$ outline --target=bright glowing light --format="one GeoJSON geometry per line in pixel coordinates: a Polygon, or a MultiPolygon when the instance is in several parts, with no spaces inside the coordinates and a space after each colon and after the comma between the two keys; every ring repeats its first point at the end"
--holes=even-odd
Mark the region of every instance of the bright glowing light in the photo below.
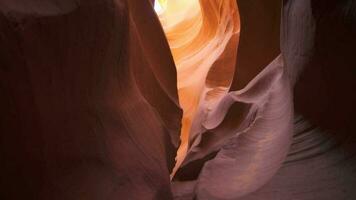
{"type": "Polygon", "coordinates": [[[154,4],[154,9],[158,15],[159,14],[162,13],[166,7],[167,3],[167,0],[156,0],[154,4]]]}
{"type": "Polygon", "coordinates": [[[155,1],[154,10],[155,8],[156,13],[160,13],[162,9],[162,8],[159,2],[157,1],[155,1]]]}

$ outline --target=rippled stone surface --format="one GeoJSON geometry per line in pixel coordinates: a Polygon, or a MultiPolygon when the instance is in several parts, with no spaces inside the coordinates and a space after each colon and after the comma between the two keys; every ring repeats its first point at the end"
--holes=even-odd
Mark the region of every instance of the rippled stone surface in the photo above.
{"type": "Polygon", "coordinates": [[[104,199],[211,200],[272,200],[279,199],[304,200],[355,199],[356,170],[355,87],[356,6],[353,0],[284,0],[283,4],[276,0],[233,0],[168,1],[158,17],[154,11],[154,0],[89,0],[85,1],[65,0],[1,0],[0,5],[0,137],[0,199],[41,199],[100,200],[104,199]],[[190,12],[178,9],[177,15],[164,14],[164,9],[192,6],[190,12]],[[182,156],[175,162],[176,153],[181,142],[182,156]],[[171,8],[169,2],[178,4],[171,8]]]}
{"type": "Polygon", "coordinates": [[[194,124],[199,126],[202,122],[204,117],[215,107],[217,103],[228,90],[235,70],[236,55],[240,29],[240,25],[239,16],[235,0],[224,1],[220,0],[203,1],[193,0],[169,0],[162,3],[162,10],[158,11],[158,14],[169,43],[175,62],[177,70],[177,82],[180,104],[184,112],[182,121],[181,140],[181,145],[177,157],[177,163],[173,175],[179,167],[184,159],[191,142],[191,138],[196,137],[194,124]]]}

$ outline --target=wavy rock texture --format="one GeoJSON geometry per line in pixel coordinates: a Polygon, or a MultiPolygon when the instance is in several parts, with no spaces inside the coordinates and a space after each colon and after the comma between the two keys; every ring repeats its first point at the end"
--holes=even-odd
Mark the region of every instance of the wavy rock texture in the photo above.
{"type": "Polygon", "coordinates": [[[315,200],[355,199],[356,170],[355,111],[355,88],[356,5],[353,0],[284,0],[283,4],[277,0],[199,0],[170,0],[158,17],[153,9],[154,1],[145,0],[89,0],[85,1],[65,0],[1,0],[0,5],[0,178],[0,199],[73,200],[131,199],[184,200],[276,200],[315,200]],[[181,146],[176,164],[174,158],[181,142],[181,146]]]}
{"type": "MultiPolygon", "coordinates": [[[[226,85],[217,84],[212,86],[223,88],[218,97],[208,100],[203,99],[197,106],[198,111],[194,117],[192,127],[189,131],[190,137],[188,151],[182,165],[175,176],[176,183],[174,183],[177,198],[184,198],[186,190],[181,191],[180,187],[186,188],[184,181],[192,181],[189,186],[198,199],[236,199],[254,191],[267,182],[278,170],[287,154],[292,135],[293,110],[292,97],[292,88],[284,69],[283,60],[280,56],[263,70],[260,59],[265,63],[271,62],[278,54],[278,40],[275,33],[278,33],[278,26],[269,26],[266,31],[264,26],[259,26],[253,23],[268,23],[279,19],[278,15],[265,18],[265,21],[258,21],[258,16],[278,10],[278,7],[271,11],[261,2],[258,7],[265,12],[241,16],[241,24],[247,23],[246,28],[251,31],[263,31],[250,35],[248,31],[245,37],[242,27],[240,48],[242,55],[238,54],[237,59],[241,58],[242,62],[237,65],[235,74],[239,74],[239,68],[250,67],[250,81],[245,77],[240,81],[236,81],[240,76],[230,77],[226,77],[226,85]],[[277,43],[267,48],[262,43],[258,44],[254,42],[262,41],[268,37],[272,38],[271,42],[277,43]],[[249,59],[253,59],[248,66],[243,66],[247,55],[249,59]],[[244,84],[246,84],[241,90],[232,90],[244,84]],[[273,50],[266,54],[262,53],[273,50]],[[228,92],[230,85],[232,89],[228,92]]],[[[203,93],[195,89],[192,80],[209,86],[209,79],[221,74],[214,73],[207,77],[203,73],[200,80],[197,76],[190,76],[181,81],[198,93],[203,93]]],[[[179,87],[180,67],[194,72],[195,66],[180,62],[180,57],[176,55],[178,78],[178,89],[179,87]]],[[[205,54],[198,54],[185,50],[187,57],[205,61],[205,54]]],[[[212,1],[200,1],[202,10],[205,4],[220,9],[219,4],[208,4],[212,1]]],[[[213,43],[219,38],[209,37],[205,38],[201,36],[206,43],[213,43]]],[[[171,29],[165,27],[165,20],[163,24],[169,41],[171,40],[171,29]]],[[[216,15],[223,19],[216,20],[224,27],[224,15],[216,15]]],[[[176,47],[175,43],[170,42],[173,55],[175,55],[176,47]]],[[[179,91],[180,99],[186,98],[185,93],[179,91]]],[[[249,5],[242,3],[242,9],[247,9],[249,5]]],[[[217,48],[207,50],[213,55],[217,48]]],[[[203,63],[202,66],[208,69],[212,66],[203,63]]],[[[206,27],[214,29],[214,25],[208,24],[206,27]]],[[[227,52],[232,50],[223,46],[227,52]]],[[[183,102],[183,109],[187,109],[183,102]]],[[[229,38],[229,33],[224,36],[229,38]]],[[[213,66],[217,68],[222,66],[213,66]]],[[[237,47],[237,43],[233,44],[237,47]]]]}
{"type": "Polygon", "coordinates": [[[169,176],[174,164],[174,160],[179,141],[181,111],[178,104],[174,63],[157,18],[149,2],[135,1],[106,1],[92,0],[88,1],[60,0],[35,1],[8,0],[0,2],[0,97],[1,121],[0,125],[1,141],[0,147],[1,179],[0,199],[87,199],[172,199],[169,176]]]}
{"type": "Polygon", "coordinates": [[[214,0],[209,1],[187,0],[184,1],[172,0],[161,6],[165,9],[158,13],[169,43],[177,68],[177,84],[179,95],[180,103],[184,111],[182,122],[181,145],[177,157],[176,171],[185,157],[189,144],[189,138],[194,137],[192,129],[194,129],[193,124],[201,124],[203,120],[201,115],[207,115],[214,105],[227,91],[233,77],[240,25],[236,2],[232,0],[228,1],[214,0]]]}
{"type": "Polygon", "coordinates": [[[356,118],[354,116],[356,97],[353,91],[356,85],[355,72],[356,61],[352,52],[356,43],[355,34],[356,5],[354,1],[332,1],[302,0],[304,1],[284,1],[283,14],[281,49],[285,59],[286,68],[292,81],[296,82],[295,91],[295,111],[303,115],[295,118],[294,138],[291,150],[281,169],[269,183],[244,199],[284,199],[301,200],[321,199],[325,200],[342,199],[356,199],[356,194],[354,187],[356,180],[356,163],[355,154],[356,150],[355,129],[356,118]]]}
{"type": "MultiPolygon", "coordinates": [[[[339,2],[333,1],[324,2],[312,1],[285,1],[283,7],[283,16],[279,14],[280,2],[246,1],[238,1],[241,20],[241,35],[235,75],[229,93],[218,99],[213,108],[207,111],[197,113],[190,134],[190,144],[186,157],[176,175],[173,184],[176,199],[350,199],[356,196],[352,188],[355,182],[353,148],[355,141],[351,135],[342,132],[355,132],[351,125],[355,121],[353,116],[355,97],[349,93],[355,85],[354,74],[351,69],[355,62],[350,56],[351,50],[355,40],[350,36],[354,33],[353,8],[354,4],[350,1],[339,2]],[[293,105],[295,101],[295,110],[303,116],[294,118],[293,105]],[[281,35],[279,21],[281,16],[283,22],[281,35]],[[282,54],[274,59],[279,53],[279,44],[282,48],[282,54]],[[294,84],[296,89],[295,98],[293,98],[294,84]],[[250,12],[254,9],[260,12],[250,12]],[[330,27],[335,28],[331,32],[330,27]]],[[[174,55],[175,46],[171,46],[174,55]]]]}

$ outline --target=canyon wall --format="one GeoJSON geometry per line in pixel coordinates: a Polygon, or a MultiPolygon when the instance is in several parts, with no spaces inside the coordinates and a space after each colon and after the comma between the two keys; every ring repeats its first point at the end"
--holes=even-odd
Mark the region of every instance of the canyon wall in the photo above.
{"type": "Polygon", "coordinates": [[[73,0],[21,1],[6,0],[0,2],[0,102],[1,117],[0,124],[1,142],[0,146],[1,180],[0,199],[98,199],[117,199],[123,197],[127,199],[172,199],[169,176],[174,164],[174,158],[179,144],[180,122],[182,112],[178,105],[174,62],[158,20],[149,2],[119,0],[115,1],[103,0],[77,1],[73,0]]]}
{"type": "Polygon", "coordinates": [[[355,199],[356,193],[353,188],[356,183],[355,134],[355,67],[354,48],[356,44],[356,3],[352,0],[286,0],[282,1],[248,0],[227,1],[213,0],[199,0],[204,14],[193,19],[211,19],[198,26],[200,30],[182,34],[197,36],[199,45],[193,41],[188,49],[196,53],[192,60],[176,34],[159,22],[163,19],[154,12],[152,0],[1,0],[0,8],[0,199],[59,200],[146,199],[169,200],[231,200],[241,199],[252,200],[269,199],[314,200],[355,199]],[[179,92],[179,78],[189,87],[193,73],[179,76],[185,60],[193,66],[200,66],[198,60],[212,60],[198,84],[210,87],[224,87],[224,92],[209,93],[208,101],[199,100],[204,89],[197,90],[199,102],[185,141],[180,141],[183,114],[186,110],[179,92]],[[177,166],[175,160],[178,147],[186,142],[186,155],[177,166]],[[215,42],[223,50],[214,53],[217,48],[205,48],[205,42],[215,42]],[[208,49],[203,54],[200,49],[208,49]]]}

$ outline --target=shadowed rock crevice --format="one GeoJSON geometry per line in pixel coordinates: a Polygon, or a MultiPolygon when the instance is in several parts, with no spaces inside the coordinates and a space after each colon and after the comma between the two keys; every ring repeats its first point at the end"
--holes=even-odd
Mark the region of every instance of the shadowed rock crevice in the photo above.
{"type": "Polygon", "coordinates": [[[120,199],[145,200],[149,199],[160,200],[276,200],[318,200],[355,199],[356,171],[355,90],[356,3],[352,0],[236,0],[168,0],[166,9],[176,11],[174,15],[162,12],[157,15],[153,0],[0,0],[0,199],[57,200],[113,200],[120,199]],[[179,9],[188,5],[189,12],[179,9]]]}

